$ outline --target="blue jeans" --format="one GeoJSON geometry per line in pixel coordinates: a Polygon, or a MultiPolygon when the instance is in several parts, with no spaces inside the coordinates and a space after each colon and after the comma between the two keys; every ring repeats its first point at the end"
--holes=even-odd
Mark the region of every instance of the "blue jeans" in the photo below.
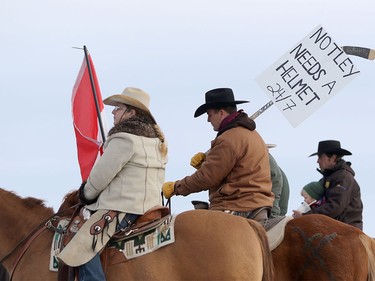
{"type": "MultiPolygon", "coordinates": [[[[104,272],[102,266],[99,253],[98,255],[97,253],[90,261],[85,264],[81,265],[79,268],[79,281],[104,281],[106,280],[104,272]]],[[[138,215],[130,214],[126,214],[125,216],[119,224],[116,229],[116,230],[120,230],[125,228],[129,226],[129,223],[133,223],[138,217],[138,215]]]]}
{"type": "Polygon", "coordinates": [[[129,226],[129,224],[132,225],[136,220],[139,216],[139,215],[127,213],[120,223],[118,225],[116,229],[116,231],[118,231],[123,230],[129,226]]]}
{"type": "Polygon", "coordinates": [[[79,268],[79,281],[104,281],[106,280],[104,272],[102,266],[99,253],[98,255],[97,253],[90,261],[85,264],[81,265],[79,268]]]}

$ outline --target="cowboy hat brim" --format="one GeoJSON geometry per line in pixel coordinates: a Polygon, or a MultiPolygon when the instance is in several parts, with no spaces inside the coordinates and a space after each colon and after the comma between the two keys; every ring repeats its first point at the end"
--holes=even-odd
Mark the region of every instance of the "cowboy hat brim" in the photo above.
{"type": "Polygon", "coordinates": [[[278,145],[274,144],[266,144],[267,148],[271,149],[269,148],[274,148],[278,145]]]}
{"type": "Polygon", "coordinates": [[[327,153],[332,154],[340,155],[343,156],[347,155],[351,155],[353,154],[349,151],[345,149],[339,148],[335,148],[337,149],[331,149],[323,150],[318,152],[312,153],[314,154],[309,155],[309,157],[324,153],[327,154],[327,153]]]}
{"type": "Polygon", "coordinates": [[[118,106],[119,104],[123,104],[132,106],[140,109],[148,113],[155,123],[156,123],[156,121],[154,117],[148,108],[141,102],[131,97],[120,94],[116,94],[118,95],[113,95],[103,100],[103,103],[107,105],[114,106],[118,106]]]}
{"type": "Polygon", "coordinates": [[[216,102],[206,103],[198,107],[194,114],[194,116],[195,118],[200,116],[205,113],[209,109],[221,107],[223,107],[240,104],[244,103],[248,103],[250,101],[246,101],[240,100],[239,101],[221,102],[216,102]]]}
{"type": "Polygon", "coordinates": [[[125,104],[133,106],[143,110],[151,114],[151,113],[147,107],[141,102],[131,97],[120,94],[116,94],[118,95],[113,95],[103,100],[103,103],[107,105],[116,106],[117,106],[120,104],[125,104]]]}

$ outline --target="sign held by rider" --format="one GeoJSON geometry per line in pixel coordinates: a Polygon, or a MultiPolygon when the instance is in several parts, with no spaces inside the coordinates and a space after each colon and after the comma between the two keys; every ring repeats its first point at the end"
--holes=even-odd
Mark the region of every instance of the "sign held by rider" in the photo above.
{"type": "Polygon", "coordinates": [[[320,24],[278,60],[256,78],[258,84],[294,127],[298,125],[308,117],[356,77],[357,77],[360,71],[354,66],[353,62],[320,24]]]}

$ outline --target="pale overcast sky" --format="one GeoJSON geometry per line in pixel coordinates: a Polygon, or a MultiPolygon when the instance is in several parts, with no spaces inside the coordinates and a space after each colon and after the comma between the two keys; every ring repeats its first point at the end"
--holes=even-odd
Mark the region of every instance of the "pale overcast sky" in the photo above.
{"type": "MultiPolygon", "coordinates": [[[[254,79],[318,25],[322,25],[339,45],[353,45],[375,48],[374,30],[373,0],[357,1],[342,0],[322,1],[275,0],[247,1],[243,0],[135,1],[101,1],[95,0],[67,1],[25,1],[3,1],[0,12],[1,62],[0,66],[2,109],[0,113],[1,127],[0,187],[14,191],[22,197],[31,196],[46,200],[46,204],[57,210],[64,194],[80,185],[81,181],[76,152],[75,138],[71,115],[71,93],[84,56],[83,51],[71,48],[86,45],[91,54],[97,73],[103,98],[121,92],[127,85],[142,88],[151,95],[151,110],[164,131],[169,143],[169,161],[165,180],[174,181],[194,172],[189,165],[190,159],[197,151],[206,151],[215,135],[205,116],[194,119],[193,114],[196,108],[204,102],[204,92],[217,87],[232,87],[237,99],[247,99],[251,102],[240,107],[251,115],[270,100],[254,79]]],[[[351,162],[362,191],[364,207],[364,232],[375,237],[375,224],[371,218],[375,212],[373,179],[374,135],[373,85],[375,61],[351,57],[361,74],[298,126],[294,128],[275,105],[256,119],[258,131],[267,143],[278,144],[271,152],[289,177],[291,192],[289,213],[301,203],[300,190],[304,184],[320,178],[315,157],[307,156],[316,151],[319,140],[336,139],[341,141],[342,147],[353,152],[346,159],[351,162]]],[[[177,213],[192,208],[191,200],[207,200],[206,192],[172,199],[172,210],[177,213]]],[[[111,107],[106,107],[108,127],[112,126],[111,107]]]]}

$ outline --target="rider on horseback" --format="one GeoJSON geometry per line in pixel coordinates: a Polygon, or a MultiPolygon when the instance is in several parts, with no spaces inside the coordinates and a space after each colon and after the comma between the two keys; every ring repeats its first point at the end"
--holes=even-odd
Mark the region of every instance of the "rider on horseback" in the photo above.
{"type": "Polygon", "coordinates": [[[104,100],[104,104],[115,106],[112,112],[114,116],[114,126],[109,132],[105,147],[104,153],[94,166],[86,182],[83,183],[80,189],[80,199],[82,204],[93,213],[80,229],[70,242],[57,257],[70,266],[79,267],[79,280],[105,280],[105,275],[101,263],[99,254],[115,231],[126,228],[136,220],[138,216],[143,214],[156,205],[161,205],[160,189],[164,180],[165,168],[167,161],[167,146],[163,133],[149,110],[149,95],[140,89],[134,88],[127,88],[120,94],[111,96],[104,100]],[[104,219],[108,222],[102,227],[97,223],[104,219]]]}
{"type": "MultiPolygon", "coordinates": [[[[319,141],[317,152],[310,155],[310,157],[315,155],[319,156],[317,162],[319,165],[320,169],[317,169],[324,177],[319,181],[325,189],[325,203],[312,209],[305,214],[323,214],[358,228],[362,231],[363,225],[362,216],[363,206],[361,196],[360,188],[354,177],[355,173],[351,167],[351,163],[344,160],[343,156],[353,154],[349,151],[342,148],[340,142],[336,140],[319,141]]],[[[298,217],[302,216],[302,212],[294,211],[293,217],[298,217]]]]}
{"type": "Polygon", "coordinates": [[[194,156],[191,164],[198,169],[195,173],[175,182],[166,182],[163,186],[164,197],[169,198],[174,195],[185,195],[209,189],[210,210],[224,211],[228,213],[254,219],[260,222],[265,222],[273,205],[274,196],[271,191],[271,182],[268,150],[262,138],[255,129],[256,123],[242,110],[237,111],[237,105],[248,101],[236,101],[230,88],[219,88],[207,92],[205,96],[206,102],[195,111],[194,118],[207,113],[208,119],[217,135],[211,144],[211,149],[205,153],[199,153],[194,156]]]}

